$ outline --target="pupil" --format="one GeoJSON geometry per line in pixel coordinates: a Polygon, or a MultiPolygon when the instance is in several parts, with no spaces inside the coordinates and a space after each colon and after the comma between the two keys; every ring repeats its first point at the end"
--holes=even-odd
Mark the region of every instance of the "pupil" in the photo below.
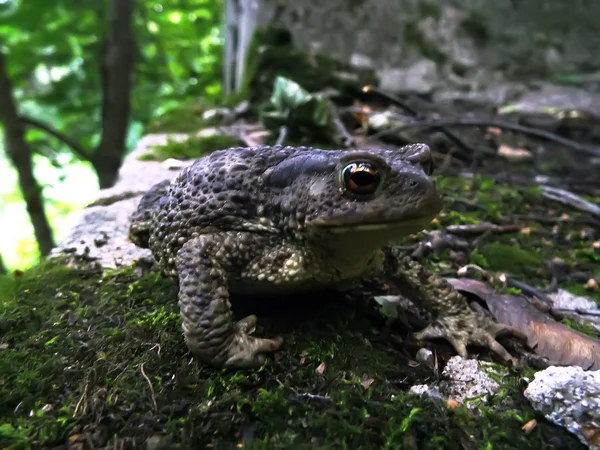
{"type": "Polygon", "coordinates": [[[369,185],[373,183],[373,175],[367,172],[361,171],[362,172],[357,172],[352,174],[352,179],[356,185],[360,186],[364,186],[369,185]]]}

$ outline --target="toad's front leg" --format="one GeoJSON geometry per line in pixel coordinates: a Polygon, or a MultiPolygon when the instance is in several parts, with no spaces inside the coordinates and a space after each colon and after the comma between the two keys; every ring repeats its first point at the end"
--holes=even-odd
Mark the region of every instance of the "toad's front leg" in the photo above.
{"type": "Polygon", "coordinates": [[[402,295],[429,311],[434,317],[434,321],[423,330],[413,335],[418,339],[444,338],[451,344],[459,355],[463,357],[467,356],[466,345],[471,344],[487,347],[507,362],[516,362],[510,353],[495,339],[503,334],[512,335],[523,340],[527,338],[518,330],[507,325],[496,323],[486,316],[477,314],[470,308],[466,299],[446,280],[437,274],[430,272],[417,262],[393,248],[387,248],[386,253],[386,279],[399,290],[402,295]]]}
{"type": "Polygon", "coordinates": [[[176,262],[179,279],[179,304],[185,341],[189,349],[199,360],[216,367],[249,368],[259,367],[264,361],[265,353],[275,352],[282,344],[283,338],[265,339],[250,336],[255,330],[256,317],[252,315],[235,323],[233,322],[228,288],[228,274],[236,267],[248,260],[252,236],[239,232],[203,235],[190,240],[178,252],[176,262]]]}

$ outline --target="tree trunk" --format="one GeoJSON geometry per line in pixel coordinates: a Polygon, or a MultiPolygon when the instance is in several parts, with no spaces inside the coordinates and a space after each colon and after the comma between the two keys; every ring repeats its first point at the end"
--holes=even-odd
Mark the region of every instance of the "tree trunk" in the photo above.
{"type": "Polygon", "coordinates": [[[52,232],[45,213],[41,187],[34,176],[31,151],[25,140],[25,135],[23,125],[19,117],[13,97],[11,84],[8,75],[3,54],[0,50],[0,121],[4,126],[5,148],[8,156],[18,173],[19,184],[34,230],[40,253],[44,256],[48,255],[54,246],[52,232]]]}
{"type": "Polygon", "coordinates": [[[132,19],[135,0],[111,0],[111,5],[108,44],[103,67],[103,101],[101,141],[92,159],[92,163],[98,175],[100,188],[106,188],[112,186],[116,181],[123,157],[126,151],[126,140],[129,123],[130,107],[130,95],[133,64],[134,37],[132,29],[132,19]]]}
{"type": "Polygon", "coordinates": [[[3,259],[1,253],[0,256],[0,275],[5,275],[7,274],[7,270],[5,265],[4,264],[3,259]]]}

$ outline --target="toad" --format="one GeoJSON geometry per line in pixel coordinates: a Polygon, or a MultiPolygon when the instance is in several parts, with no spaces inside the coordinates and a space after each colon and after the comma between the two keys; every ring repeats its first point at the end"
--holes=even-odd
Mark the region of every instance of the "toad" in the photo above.
{"type": "Polygon", "coordinates": [[[444,279],[398,251],[389,243],[424,229],[442,209],[442,200],[431,177],[433,166],[430,148],[423,144],[413,144],[397,149],[337,150],[284,146],[247,148],[243,147],[216,151],[183,169],[175,180],[157,183],[141,199],[130,225],[129,238],[137,246],[149,248],[163,273],[179,281],[178,299],[184,338],[188,348],[200,361],[217,367],[252,368],[263,364],[266,355],[280,349],[283,337],[267,338],[253,336],[257,319],[254,314],[239,321],[233,319],[229,295],[239,293],[273,294],[284,296],[288,293],[348,285],[369,276],[383,278],[409,299],[432,314],[432,323],[414,335],[417,339],[446,338],[460,356],[467,356],[467,344],[486,346],[506,360],[513,358],[496,339],[500,333],[516,334],[516,330],[475,313],[464,298],[444,279]]]}

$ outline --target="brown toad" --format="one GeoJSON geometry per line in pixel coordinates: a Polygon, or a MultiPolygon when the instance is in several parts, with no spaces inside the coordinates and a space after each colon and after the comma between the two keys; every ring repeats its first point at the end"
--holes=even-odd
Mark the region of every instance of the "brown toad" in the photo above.
{"type": "Polygon", "coordinates": [[[434,322],[415,336],[420,339],[443,337],[449,341],[460,355],[466,356],[466,344],[486,345],[507,360],[511,355],[494,339],[500,331],[512,331],[475,314],[461,295],[439,276],[429,273],[419,264],[399,254],[386,244],[426,227],[442,208],[442,201],[431,178],[432,162],[430,150],[425,144],[415,144],[392,150],[326,150],[290,147],[232,148],[215,152],[186,167],[173,182],[159,182],[143,196],[132,218],[129,238],[138,246],[150,248],[161,270],[167,275],[179,279],[179,303],[185,340],[190,351],[202,361],[220,367],[250,368],[262,364],[266,354],[282,346],[283,338],[268,339],[253,337],[256,319],[254,315],[233,323],[229,293],[289,293],[342,285],[370,276],[383,276],[409,298],[433,314],[434,322]]]}

